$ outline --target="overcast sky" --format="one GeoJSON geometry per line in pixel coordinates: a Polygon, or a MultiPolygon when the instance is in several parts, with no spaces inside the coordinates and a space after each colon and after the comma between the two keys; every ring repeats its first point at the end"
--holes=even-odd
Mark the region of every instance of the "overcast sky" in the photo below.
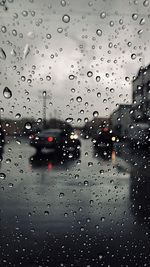
{"type": "Polygon", "coordinates": [[[132,77],[136,75],[141,64],[149,65],[150,15],[150,2],[141,0],[132,0],[128,1],[120,0],[73,0],[67,1],[51,0],[6,0],[7,12],[2,5],[0,9],[0,94],[2,113],[2,117],[15,118],[16,114],[20,113],[21,117],[31,117],[42,118],[42,91],[47,90],[48,97],[47,104],[47,117],[56,115],[63,119],[73,118],[74,123],[79,125],[84,123],[85,118],[92,119],[94,111],[98,111],[100,116],[109,116],[119,103],[131,103],[132,99],[132,77]],[[6,86],[12,91],[12,97],[9,99],[4,98],[3,91],[6,86]],[[63,15],[68,15],[69,17],[65,17],[63,22],[63,15]]]}

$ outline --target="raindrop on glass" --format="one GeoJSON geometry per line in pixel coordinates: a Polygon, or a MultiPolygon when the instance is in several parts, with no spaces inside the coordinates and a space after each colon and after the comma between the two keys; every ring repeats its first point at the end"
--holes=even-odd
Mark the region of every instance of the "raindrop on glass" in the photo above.
{"type": "Polygon", "coordinates": [[[143,6],[148,7],[149,6],[149,2],[150,1],[146,0],[143,2],[143,6]]]}
{"type": "Polygon", "coordinates": [[[51,34],[46,34],[46,38],[49,39],[51,39],[52,35],[51,37],[51,34]]]}
{"type": "Polygon", "coordinates": [[[49,215],[49,211],[45,210],[47,211],[44,211],[44,215],[48,216],[49,215]]]}
{"type": "Polygon", "coordinates": [[[58,33],[62,33],[63,31],[63,29],[62,28],[58,28],[57,31],[58,33]]]}
{"type": "Polygon", "coordinates": [[[68,23],[70,20],[70,16],[65,14],[62,18],[62,20],[64,23],[68,23]]]}
{"type": "Polygon", "coordinates": [[[92,71],[88,71],[87,74],[88,77],[92,77],[93,76],[93,72],[92,71]]]}
{"type": "Polygon", "coordinates": [[[82,102],[82,97],[78,96],[76,99],[77,102],[82,102]]]}
{"type": "Polygon", "coordinates": [[[97,94],[98,99],[99,98],[101,97],[101,93],[99,91],[97,94]]]}
{"type": "Polygon", "coordinates": [[[12,31],[13,36],[17,36],[17,32],[14,28],[12,31]]]}
{"type": "Polygon", "coordinates": [[[102,79],[101,78],[100,76],[96,76],[96,82],[98,82],[102,79]]]}
{"type": "Polygon", "coordinates": [[[5,173],[0,173],[0,179],[3,180],[6,178],[6,177],[5,173]]]}
{"type": "Polygon", "coordinates": [[[132,13],[132,18],[133,20],[137,20],[138,18],[138,14],[134,13],[133,15],[132,13]]]}
{"type": "Polygon", "coordinates": [[[93,117],[98,117],[99,116],[99,112],[98,111],[94,111],[93,113],[93,117]]]}
{"type": "Polygon", "coordinates": [[[19,114],[18,112],[15,116],[15,118],[19,119],[21,116],[20,112],[19,114]]]}
{"type": "Polygon", "coordinates": [[[1,32],[6,33],[7,29],[5,26],[2,26],[1,28],[1,32]]]}
{"type": "Polygon", "coordinates": [[[97,29],[96,32],[96,33],[98,36],[102,36],[102,30],[101,29],[97,29]]]}
{"type": "Polygon", "coordinates": [[[64,7],[66,6],[66,1],[65,0],[61,0],[61,2],[60,2],[63,8],[64,7]]]}
{"type": "Polygon", "coordinates": [[[136,54],[133,53],[131,56],[131,59],[134,59],[132,60],[136,59],[136,54]]]}
{"type": "Polygon", "coordinates": [[[6,55],[3,49],[0,47],[0,59],[6,60],[4,59],[6,59],[6,55]]]}
{"type": "Polygon", "coordinates": [[[59,198],[63,198],[64,197],[64,193],[60,193],[59,196],[59,198]]]}
{"type": "Polygon", "coordinates": [[[28,130],[30,130],[32,128],[32,124],[29,122],[27,122],[24,127],[28,130]]]}
{"type": "Polygon", "coordinates": [[[3,93],[4,97],[8,99],[12,97],[12,93],[10,89],[7,87],[5,87],[3,91],[3,93]]]}
{"type": "Polygon", "coordinates": [[[104,19],[106,16],[106,12],[101,12],[100,17],[100,18],[104,19]]]}

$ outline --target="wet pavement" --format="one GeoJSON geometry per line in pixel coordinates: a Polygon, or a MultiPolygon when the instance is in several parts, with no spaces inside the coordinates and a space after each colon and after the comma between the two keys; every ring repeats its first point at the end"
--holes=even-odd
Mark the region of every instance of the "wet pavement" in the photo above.
{"type": "Polygon", "coordinates": [[[82,140],[82,146],[80,155],[74,155],[70,153],[67,157],[63,158],[58,155],[52,154],[37,155],[34,149],[29,146],[27,139],[15,139],[9,138],[2,154],[0,182],[0,266],[23,266],[28,267],[33,266],[68,267],[72,266],[77,267],[114,266],[150,266],[150,184],[149,177],[150,169],[148,165],[149,154],[147,150],[133,150],[125,144],[121,143],[116,144],[114,150],[110,152],[103,150],[95,151],[91,140],[82,140]]]}

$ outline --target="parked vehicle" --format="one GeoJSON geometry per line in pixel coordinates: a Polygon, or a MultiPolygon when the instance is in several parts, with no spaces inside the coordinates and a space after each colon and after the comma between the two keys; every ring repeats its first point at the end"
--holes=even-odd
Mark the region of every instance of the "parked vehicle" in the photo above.
{"type": "Polygon", "coordinates": [[[112,149],[113,147],[114,142],[118,140],[117,136],[114,135],[112,131],[112,130],[107,127],[103,127],[99,130],[98,130],[96,135],[93,140],[93,144],[94,143],[96,148],[105,148],[112,149]]]}
{"type": "Polygon", "coordinates": [[[52,151],[69,152],[75,152],[79,151],[81,144],[77,134],[73,131],[68,131],[64,129],[46,129],[48,130],[44,130],[38,134],[32,134],[30,137],[30,145],[36,148],[39,153],[44,148],[52,151]]]}

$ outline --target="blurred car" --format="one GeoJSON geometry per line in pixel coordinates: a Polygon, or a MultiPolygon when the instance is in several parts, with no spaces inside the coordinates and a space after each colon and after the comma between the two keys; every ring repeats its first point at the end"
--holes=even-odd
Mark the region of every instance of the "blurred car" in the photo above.
{"type": "Polygon", "coordinates": [[[94,138],[93,141],[95,148],[103,148],[112,149],[113,147],[114,142],[118,141],[118,137],[115,135],[113,133],[111,129],[108,128],[110,127],[102,127],[101,129],[97,131],[97,133],[94,138]]]}
{"type": "Polygon", "coordinates": [[[44,130],[37,134],[32,134],[30,137],[30,145],[36,148],[37,150],[37,152],[39,152],[43,149],[47,149],[52,151],[69,152],[78,152],[80,148],[81,144],[77,134],[73,131],[67,131],[64,129],[46,129],[48,130],[44,130]]]}

